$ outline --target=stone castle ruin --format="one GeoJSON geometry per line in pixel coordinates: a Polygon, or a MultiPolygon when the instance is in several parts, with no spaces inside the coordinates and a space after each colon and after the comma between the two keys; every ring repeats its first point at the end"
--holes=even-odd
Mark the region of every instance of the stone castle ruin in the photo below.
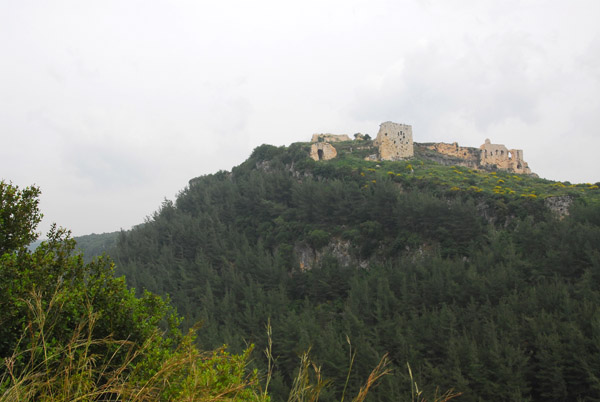
{"type": "Polygon", "coordinates": [[[412,134],[412,128],[410,125],[394,123],[389,121],[381,124],[378,134],[373,144],[378,147],[378,155],[381,160],[390,160],[394,161],[414,157],[414,150],[412,134]]]}
{"type": "Polygon", "coordinates": [[[469,167],[476,168],[480,165],[480,153],[478,149],[470,147],[462,147],[458,145],[459,144],[455,142],[451,144],[443,143],[435,143],[421,144],[425,148],[431,150],[443,155],[463,161],[463,164],[469,167]]]}
{"type": "Polygon", "coordinates": [[[491,144],[490,140],[486,139],[484,144],[480,146],[480,157],[481,165],[486,166],[492,166],[494,165],[499,169],[511,171],[516,173],[531,174],[531,171],[527,163],[523,159],[523,151],[515,149],[508,150],[503,144],[491,144]]]}
{"type": "Polygon", "coordinates": [[[334,159],[337,155],[337,151],[334,146],[327,142],[314,142],[311,147],[310,157],[316,161],[334,159]]]}
{"type": "MultiPolygon", "coordinates": [[[[441,143],[427,143],[423,144],[413,143],[412,126],[389,121],[381,124],[376,139],[371,143],[374,153],[364,159],[376,161],[394,161],[412,158],[415,154],[415,148],[419,149],[419,155],[443,164],[455,164],[475,168],[499,169],[522,174],[532,174],[531,170],[528,165],[523,159],[523,150],[509,149],[503,144],[492,144],[488,138],[478,149],[473,147],[461,147],[455,142],[451,144],[441,143]],[[424,154],[423,150],[429,152],[424,154]]],[[[338,153],[333,143],[352,141],[348,135],[322,134],[313,134],[310,157],[316,161],[335,159],[338,153]]],[[[355,141],[365,142],[365,136],[361,134],[355,134],[355,141]]]]}
{"type": "Polygon", "coordinates": [[[350,137],[344,134],[340,135],[330,134],[313,134],[311,141],[313,143],[311,147],[310,153],[310,157],[316,161],[334,159],[337,155],[337,151],[334,146],[331,145],[331,142],[336,142],[351,141],[350,137]]]}
{"type": "Polygon", "coordinates": [[[351,140],[349,136],[345,134],[340,135],[332,134],[326,133],[328,134],[313,134],[311,141],[311,142],[315,143],[320,142],[336,142],[349,141],[351,140]]]}

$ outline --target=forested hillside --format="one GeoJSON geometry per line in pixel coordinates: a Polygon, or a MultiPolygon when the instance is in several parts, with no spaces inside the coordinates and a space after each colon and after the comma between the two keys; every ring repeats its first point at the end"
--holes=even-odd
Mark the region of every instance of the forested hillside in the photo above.
{"type": "MultiPolygon", "coordinates": [[[[600,191],[595,184],[572,185],[502,172],[472,170],[458,166],[441,166],[418,154],[414,160],[397,162],[369,162],[341,148],[338,159],[316,162],[308,158],[307,143],[278,148],[266,145],[257,148],[246,162],[234,169],[192,179],[173,202],[167,200],[147,222],[121,234],[113,251],[118,273],[125,275],[129,286],[169,295],[188,326],[201,322],[198,340],[204,349],[227,344],[238,353],[254,342],[260,352],[267,346],[266,323],[271,322],[275,373],[270,388],[274,400],[286,400],[301,352],[308,350],[333,384],[320,396],[324,402],[342,394],[352,354],[356,353],[348,387],[354,394],[385,352],[390,355],[395,371],[368,395],[374,401],[410,400],[409,363],[418,384],[431,396],[435,386],[462,392],[462,401],[554,400],[559,401],[600,400],[600,191]],[[551,209],[554,199],[570,205],[568,216],[551,209]]],[[[265,372],[268,360],[260,353],[253,353],[254,364],[265,372]]]]}
{"type": "Polygon", "coordinates": [[[188,331],[185,337],[179,330],[180,319],[165,300],[146,291],[139,299],[126,285],[124,279],[114,277],[114,265],[110,259],[103,257],[86,264],[66,230],[53,227],[42,242],[33,250],[27,246],[40,235],[35,230],[42,217],[38,208],[40,189],[34,186],[21,189],[11,183],[0,179],[0,402],[113,401],[143,402],[172,401],[240,401],[269,402],[270,398],[259,382],[257,373],[245,367],[252,345],[242,355],[230,355],[223,346],[212,352],[199,351],[194,344],[194,331],[188,331]]]}

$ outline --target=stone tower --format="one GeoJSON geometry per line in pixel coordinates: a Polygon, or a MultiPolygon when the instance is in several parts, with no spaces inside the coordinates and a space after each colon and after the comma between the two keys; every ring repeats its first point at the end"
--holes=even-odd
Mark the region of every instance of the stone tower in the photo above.
{"type": "Polygon", "coordinates": [[[412,134],[412,128],[410,125],[394,123],[389,121],[381,124],[379,131],[373,145],[378,147],[380,160],[389,160],[394,161],[413,157],[414,155],[413,139],[412,134]]]}

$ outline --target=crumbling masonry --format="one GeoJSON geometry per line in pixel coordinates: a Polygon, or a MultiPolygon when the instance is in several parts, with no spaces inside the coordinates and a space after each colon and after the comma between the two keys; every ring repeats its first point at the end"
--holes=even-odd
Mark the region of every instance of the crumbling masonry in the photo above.
{"type": "MultiPolygon", "coordinates": [[[[462,165],[472,168],[489,168],[524,174],[532,174],[531,170],[523,158],[523,151],[518,149],[507,149],[503,144],[492,144],[490,140],[486,139],[484,144],[478,148],[470,147],[460,147],[456,142],[451,144],[441,143],[415,144],[422,149],[424,148],[435,152],[440,157],[423,156],[441,163],[449,163],[462,165]]],[[[387,160],[392,161],[413,158],[415,146],[413,142],[412,128],[410,125],[394,123],[389,121],[381,124],[376,138],[373,142],[374,153],[364,159],[376,161],[387,160]]],[[[337,157],[337,151],[333,143],[344,141],[352,141],[348,135],[321,134],[313,134],[310,157],[316,161],[333,159],[337,157]]],[[[365,140],[363,135],[355,135],[356,140],[365,140]]]]}

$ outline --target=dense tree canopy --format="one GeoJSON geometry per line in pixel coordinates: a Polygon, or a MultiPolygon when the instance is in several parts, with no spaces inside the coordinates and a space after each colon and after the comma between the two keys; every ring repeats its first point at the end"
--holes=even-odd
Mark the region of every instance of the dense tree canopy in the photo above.
{"type": "Polygon", "coordinates": [[[193,334],[183,337],[178,328],[180,320],[168,302],[146,291],[139,297],[126,286],[124,278],[115,278],[113,262],[107,258],[99,258],[86,264],[80,254],[74,252],[75,242],[64,229],[52,228],[46,240],[32,252],[25,246],[36,237],[34,230],[41,216],[38,209],[39,190],[33,186],[22,190],[2,181],[0,185],[0,316],[0,401],[113,400],[147,401],[170,400],[211,400],[228,397],[237,400],[255,400],[268,401],[268,396],[259,394],[255,374],[248,373],[245,367],[248,353],[230,356],[222,348],[211,354],[201,354],[192,342],[193,334]]]}
{"type": "MultiPolygon", "coordinates": [[[[435,386],[463,391],[462,401],[565,400],[600,400],[600,381],[600,225],[597,186],[578,187],[500,172],[473,172],[463,168],[435,166],[419,161],[375,163],[348,158],[318,163],[308,159],[304,144],[295,144],[288,148],[260,146],[245,163],[231,171],[194,178],[173,202],[167,201],[147,222],[121,235],[114,255],[130,286],[169,295],[190,326],[200,320],[199,344],[210,348],[226,342],[235,350],[242,350],[248,342],[267,347],[265,324],[271,320],[276,371],[271,385],[275,398],[284,399],[293,380],[298,354],[308,348],[334,383],[321,397],[329,401],[344,388],[349,360],[348,338],[357,354],[347,387],[354,391],[381,357],[388,352],[396,369],[370,396],[371,400],[392,401],[410,397],[410,381],[405,366],[409,362],[418,383],[431,396],[435,386]],[[570,191],[574,200],[570,215],[562,218],[545,207],[542,194],[570,191]],[[310,269],[300,270],[302,261],[310,261],[310,269]]],[[[266,361],[257,355],[253,364],[266,369],[266,361]]]]}
{"type": "Polygon", "coordinates": [[[40,193],[39,188],[32,186],[21,190],[11,184],[1,180],[0,183],[0,255],[24,247],[37,238],[35,230],[42,217],[38,209],[38,197],[40,193]]]}

